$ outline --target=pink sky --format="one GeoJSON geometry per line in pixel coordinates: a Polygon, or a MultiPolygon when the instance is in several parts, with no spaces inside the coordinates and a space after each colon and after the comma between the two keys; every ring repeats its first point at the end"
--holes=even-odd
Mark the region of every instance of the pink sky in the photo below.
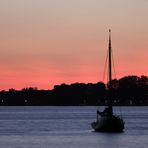
{"type": "Polygon", "coordinates": [[[112,28],[112,43],[116,69],[117,78],[128,75],[148,75],[148,24],[148,0],[142,0],[79,0],[27,0],[23,1],[17,0],[1,0],[0,3],[0,66],[0,90],[12,88],[19,89],[26,87],[36,87],[44,89],[51,89],[55,84],[79,82],[86,82],[84,83],[102,81],[104,66],[108,43],[108,29],[112,28]]]}

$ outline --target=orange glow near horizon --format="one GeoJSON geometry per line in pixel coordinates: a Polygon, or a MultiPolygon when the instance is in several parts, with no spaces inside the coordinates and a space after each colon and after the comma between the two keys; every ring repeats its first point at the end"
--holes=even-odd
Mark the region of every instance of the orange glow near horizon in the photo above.
{"type": "Polygon", "coordinates": [[[90,83],[95,83],[102,81],[106,55],[108,44],[108,29],[112,28],[112,44],[117,78],[129,75],[135,75],[139,76],[144,75],[148,76],[148,27],[148,16],[147,18],[148,10],[148,1],[142,0],[121,1],[117,0],[113,0],[109,2],[107,0],[101,1],[103,0],[57,0],[53,1],[47,0],[42,0],[16,1],[0,1],[0,15],[1,19],[0,28],[0,90],[7,90],[10,88],[21,89],[25,87],[36,87],[40,89],[52,89],[54,85],[64,83],[68,83],[68,84],[77,82],[90,83]]]}

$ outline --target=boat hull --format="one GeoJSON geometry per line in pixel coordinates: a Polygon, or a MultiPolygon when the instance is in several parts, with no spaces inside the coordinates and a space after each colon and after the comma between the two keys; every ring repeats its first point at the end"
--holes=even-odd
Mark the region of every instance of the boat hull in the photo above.
{"type": "Polygon", "coordinates": [[[100,117],[100,119],[98,121],[94,122],[91,124],[93,129],[97,132],[123,132],[124,127],[124,123],[122,119],[117,116],[111,115],[113,116],[104,116],[100,117]]]}

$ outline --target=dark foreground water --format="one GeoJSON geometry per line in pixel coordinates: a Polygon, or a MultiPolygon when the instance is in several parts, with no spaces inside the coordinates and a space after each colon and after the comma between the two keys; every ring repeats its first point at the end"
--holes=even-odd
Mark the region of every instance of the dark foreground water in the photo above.
{"type": "MultiPolygon", "coordinates": [[[[0,148],[148,148],[148,107],[121,107],[122,111],[122,115],[126,124],[124,133],[119,133],[115,134],[109,133],[95,133],[91,128],[90,123],[95,120],[96,111],[97,107],[0,107],[0,148]]],[[[116,106],[115,111],[118,115],[120,112],[120,108],[116,106]]]]}

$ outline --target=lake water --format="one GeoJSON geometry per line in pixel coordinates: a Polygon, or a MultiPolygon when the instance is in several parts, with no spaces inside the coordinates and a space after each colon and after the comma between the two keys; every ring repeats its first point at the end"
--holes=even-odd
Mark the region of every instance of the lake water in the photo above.
{"type": "Polygon", "coordinates": [[[115,107],[116,114],[120,114],[122,109],[122,115],[125,122],[125,131],[122,133],[99,133],[93,132],[90,125],[92,121],[94,121],[96,117],[96,111],[97,107],[0,107],[0,148],[148,148],[148,107],[115,107]]]}

